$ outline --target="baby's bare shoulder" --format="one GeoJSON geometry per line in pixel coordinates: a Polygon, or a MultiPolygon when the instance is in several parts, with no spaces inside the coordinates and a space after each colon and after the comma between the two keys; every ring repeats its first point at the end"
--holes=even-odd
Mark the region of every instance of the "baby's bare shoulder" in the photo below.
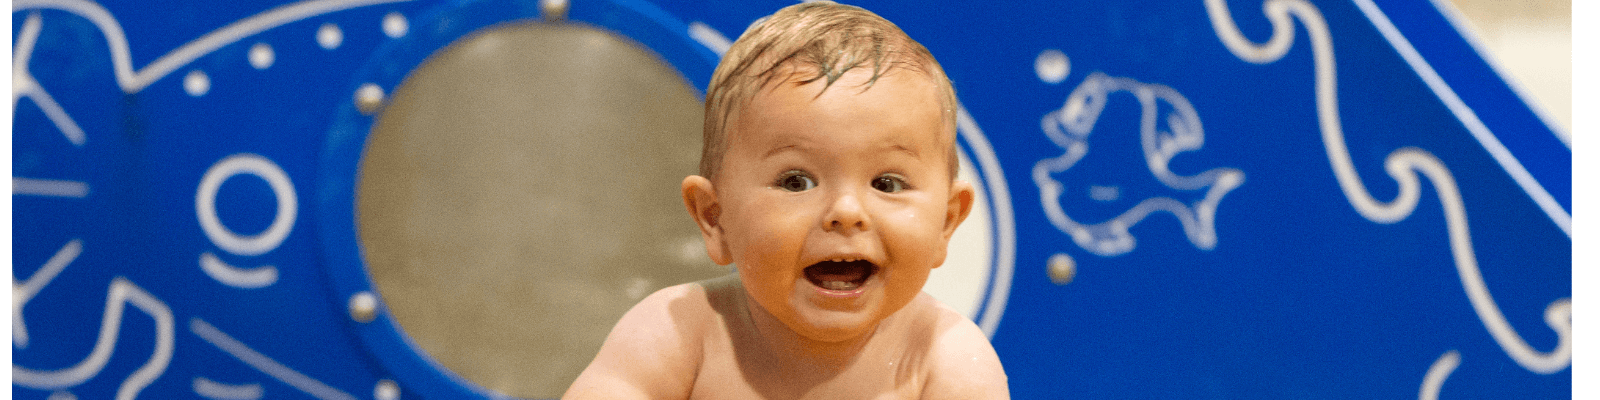
{"type": "Polygon", "coordinates": [[[607,337],[596,357],[564,395],[564,399],[587,398],[638,398],[642,399],[687,398],[692,388],[701,357],[703,331],[713,316],[707,304],[705,291],[699,284],[691,283],[664,288],[641,300],[622,317],[607,337]]]}
{"type": "MultiPolygon", "coordinates": [[[[968,318],[923,294],[926,301],[931,303],[926,315],[933,320],[933,337],[928,356],[928,380],[922,392],[924,399],[1008,399],[1009,395],[1006,376],[998,357],[984,332],[968,318]]],[[[919,298],[915,303],[922,303],[923,299],[919,298]]]]}

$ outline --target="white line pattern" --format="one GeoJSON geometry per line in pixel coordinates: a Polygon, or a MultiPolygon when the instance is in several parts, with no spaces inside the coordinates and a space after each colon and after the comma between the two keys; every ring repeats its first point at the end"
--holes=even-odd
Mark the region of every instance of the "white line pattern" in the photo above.
{"type": "Polygon", "coordinates": [[[1419,390],[1419,400],[1437,400],[1443,384],[1446,380],[1460,364],[1460,353],[1454,349],[1445,353],[1430,366],[1423,380],[1423,384],[1419,390]]]}
{"type": "Polygon", "coordinates": [[[19,99],[26,97],[32,100],[58,128],[67,139],[76,146],[83,146],[86,140],[84,132],[56,101],[44,89],[32,75],[28,68],[31,61],[31,56],[42,26],[41,18],[36,11],[29,16],[22,26],[13,55],[13,71],[12,80],[13,100],[12,104],[13,116],[19,99]]]}
{"type": "Polygon", "coordinates": [[[199,264],[203,272],[220,283],[230,286],[243,289],[255,289],[272,285],[277,281],[279,274],[276,267],[269,265],[265,265],[254,268],[247,269],[235,267],[223,261],[210,252],[203,252],[199,258],[199,264]]]}
{"type": "Polygon", "coordinates": [[[224,46],[234,43],[243,38],[292,22],[315,16],[342,10],[378,4],[402,2],[411,0],[309,0],[278,7],[235,22],[205,35],[173,50],[138,70],[133,67],[127,38],[118,21],[103,7],[93,2],[82,0],[18,0],[13,3],[13,11],[32,9],[58,9],[82,16],[99,27],[107,40],[117,82],[126,93],[136,93],[181,67],[224,46]]]}
{"type": "Polygon", "coordinates": [[[84,383],[99,373],[107,364],[118,339],[125,305],[131,304],[153,317],[156,325],[155,347],[149,360],[126,379],[118,388],[116,399],[121,400],[133,399],[143,389],[163,373],[171,361],[174,347],[174,318],[170,309],[157,298],[122,277],[116,277],[110,284],[99,335],[89,356],[74,366],[58,370],[38,371],[14,365],[12,371],[14,383],[19,386],[43,390],[65,389],[84,383]]]}
{"type": "Polygon", "coordinates": [[[89,190],[87,183],[76,181],[41,179],[13,177],[13,195],[20,195],[71,198],[84,198],[88,196],[89,190]]]}
{"type": "Polygon", "coordinates": [[[14,279],[12,295],[12,329],[14,346],[20,349],[28,348],[29,338],[23,316],[23,309],[30,300],[56,277],[60,272],[80,255],[82,251],[82,240],[74,239],[65,245],[31,276],[25,282],[19,283],[14,279]]]}
{"type": "Polygon", "coordinates": [[[264,397],[264,390],[260,384],[254,383],[235,385],[219,383],[203,377],[195,377],[192,381],[192,389],[196,394],[209,399],[226,400],[255,400],[264,397]]]}
{"type": "Polygon", "coordinates": [[[1545,213],[1558,226],[1571,238],[1571,215],[1521,164],[1487,127],[1415,49],[1374,3],[1369,0],[1354,1],[1384,36],[1435,94],[1465,126],[1471,134],[1545,213]]]}
{"type": "Polygon", "coordinates": [[[1539,352],[1526,343],[1505,318],[1489,292],[1479,269],[1473,248],[1463,201],[1453,176],[1440,160],[1424,150],[1409,146],[1392,152],[1385,161],[1385,170],[1399,185],[1399,194],[1391,202],[1382,202],[1372,197],[1357,174],[1345,143],[1339,116],[1332,38],[1326,22],[1318,9],[1304,0],[1267,0],[1263,5],[1263,11],[1273,27],[1272,37],[1264,44],[1256,44],[1245,38],[1233,21],[1223,0],[1207,0],[1206,7],[1216,33],[1226,47],[1243,60],[1259,64],[1272,63],[1287,54],[1295,29],[1291,18],[1298,18],[1309,32],[1315,64],[1316,102],[1323,140],[1330,163],[1343,192],[1356,211],[1371,221],[1387,224],[1403,220],[1414,211],[1421,193],[1419,174],[1426,176],[1435,188],[1444,211],[1452,255],[1465,291],[1476,313],[1497,344],[1520,366],[1535,373],[1550,374],[1566,369],[1571,363],[1572,338],[1570,298],[1564,298],[1551,302],[1544,311],[1544,320],[1558,335],[1556,348],[1548,352],[1539,352]]]}
{"type": "Polygon", "coordinates": [[[326,400],[355,400],[355,397],[287,367],[254,350],[199,318],[191,318],[189,326],[191,331],[212,345],[250,366],[280,381],[319,399],[326,400]]]}

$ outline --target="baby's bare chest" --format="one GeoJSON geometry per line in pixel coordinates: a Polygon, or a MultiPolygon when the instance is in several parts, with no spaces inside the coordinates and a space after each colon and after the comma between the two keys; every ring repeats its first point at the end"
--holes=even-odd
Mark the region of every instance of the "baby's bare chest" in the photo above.
{"type": "Polygon", "coordinates": [[[919,399],[926,375],[920,357],[909,356],[905,352],[865,351],[846,365],[827,367],[773,357],[771,352],[734,345],[726,340],[706,344],[704,357],[695,380],[692,399],[919,399]]]}

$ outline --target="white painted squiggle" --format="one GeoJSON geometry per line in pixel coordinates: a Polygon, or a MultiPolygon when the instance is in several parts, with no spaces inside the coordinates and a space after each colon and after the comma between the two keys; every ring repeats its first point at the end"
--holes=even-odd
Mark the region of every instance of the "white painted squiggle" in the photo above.
{"type": "Polygon", "coordinates": [[[254,350],[199,318],[191,318],[189,326],[191,331],[202,339],[248,365],[280,381],[319,399],[326,400],[356,400],[356,398],[340,390],[325,384],[290,368],[254,350]]]}
{"type": "Polygon", "coordinates": [[[1340,124],[1336,86],[1336,74],[1331,33],[1319,10],[1304,0],[1267,0],[1263,5],[1264,12],[1273,27],[1273,35],[1266,44],[1256,44],[1244,37],[1235,24],[1223,0],[1207,0],[1206,7],[1216,33],[1226,47],[1243,60],[1259,64],[1274,62],[1286,54],[1295,29],[1291,18],[1298,18],[1306,27],[1312,44],[1315,67],[1316,103],[1323,140],[1330,163],[1343,192],[1356,211],[1371,221],[1388,224],[1405,219],[1415,209],[1421,193],[1419,174],[1427,177],[1435,188],[1443,207],[1453,257],[1465,291],[1477,315],[1496,342],[1515,362],[1532,372],[1550,374],[1566,369],[1571,364],[1571,302],[1566,297],[1548,304],[1544,314],[1545,323],[1558,334],[1557,347],[1547,353],[1535,350],[1511,327],[1491,296],[1481,275],[1473,248],[1462,198],[1452,175],[1440,160],[1422,149],[1407,147],[1392,152],[1385,160],[1385,170],[1399,185],[1399,194],[1391,202],[1382,202],[1372,197],[1364,186],[1350,158],[1340,124]]]}
{"type": "Polygon", "coordinates": [[[1039,161],[1033,169],[1033,178],[1040,190],[1041,202],[1050,222],[1063,232],[1069,234],[1081,248],[1101,256],[1113,256],[1127,253],[1135,247],[1135,239],[1128,230],[1154,212],[1167,212],[1179,220],[1188,239],[1199,249],[1213,249],[1217,240],[1214,227],[1215,211],[1223,196],[1243,183],[1244,173],[1234,168],[1216,168],[1191,176],[1178,175],[1169,169],[1170,160],[1180,153],[1198,150],[1204,143],[1204,133],[1197,113],[1185,97],[1170,87],[1094,72],[1068,96],[1063,107],[1048,114],[1041,121],[1042,129],[1051,140],[1065,151],[1063,155],[1039,161]],[[1059,202],[1064,186],[1050,175],[1072,168],[1088,151],[1088,139],[1111,94],[1119,92],[1133,93],[1142,106],[1140,135],[1147,168],[1161,182],[1169,188],[1182,191],[1205,191],[1204,197],[1190,205],[1169,197],[1155,197],[1142,200],[1135,206],[1112,219],[1094,224],[1081,223],[1068,216],[1059,202]],[[1173,110],[1163,116],[1159,102],[1170,104],[1173,110]],[[1159,129],[1164,121],[1166,130],[1159,129]]]}
{"type": "Polygon", "coordinates": [[[1419,400],[1437,400],[1443,384],[1451,374],[1460,365],[1460,353],[1454,349],[1445,353],[1430,366],[1423,380],[1423,384],[1419,390],[1419,400]]]}
{"type": "Polygon", "coordinates": [[[13,2],[13,11],[32,9],[58,9],[82,16],[97,26],[106,37],[118,85],[127,93],[136,93],[182,66],[216,50],[246,37],[292,22],[314,16],[342,10],[378,4],[411,1],[407,0],[310,0],[278,7],[235,22],[201,37],[167,53],[141,69],[135,70],[133,66],[127,38],[119,23],[104,7],[86,0],[18,0],[13,2]]]}
{"type": "Polygon", "coordinates": [[[121,400],[133,399],[140,391],[163,373],[171,361],[174,347],[174,318],[170,309],[157,298],[122,277],[116,277],[110,284],[101,328],[95,345],[88,357],[72,367],[50,371],[37,371],[13,365],[13,381],[15,385],[39,390],[55,390],[68,388],[82,384],[99,373],[106,366],[118,338],[125,304],[131,304],[153,317],[156,327],[155,347],[149,360],[126,379],[118,388],[116,399],[121,400]]]}

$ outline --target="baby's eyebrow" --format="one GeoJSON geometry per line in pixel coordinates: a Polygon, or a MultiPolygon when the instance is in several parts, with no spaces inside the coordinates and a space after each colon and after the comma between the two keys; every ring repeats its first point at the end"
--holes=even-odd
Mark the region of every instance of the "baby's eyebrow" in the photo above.
{"type": "Polygon", "coordinates": [[[891,151],[896,151],[903,152],[909,155],[914,158],[920,159],[920,154],[911,148],[900,144],[894,144],[889,146],[891,151]]]}
{"type": "Polygon", "coordinates": [[[772,156],[790,149],[799,149],[800,146],[796,144],[786,144],[788,145],[779,146],[772,149],[763,154],[761,158],[763,159],[772,157],[772,156]]]}

